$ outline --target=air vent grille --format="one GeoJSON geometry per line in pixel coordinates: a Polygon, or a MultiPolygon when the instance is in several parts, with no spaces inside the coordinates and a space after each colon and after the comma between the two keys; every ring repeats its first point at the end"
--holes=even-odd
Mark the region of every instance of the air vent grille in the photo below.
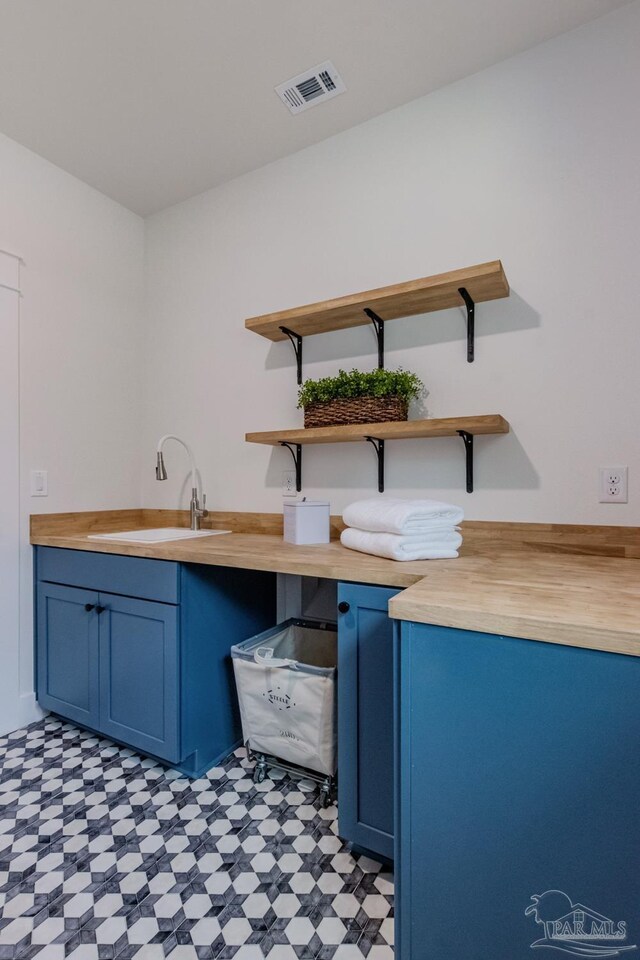
{"type": "Polygon", "coordinates": [[[325,62],[297,76],[275,88],[277,94],[293,115],[297,114],[325,100],[333,98],[346,90],[345,84],[331,61],[325,62]]]}

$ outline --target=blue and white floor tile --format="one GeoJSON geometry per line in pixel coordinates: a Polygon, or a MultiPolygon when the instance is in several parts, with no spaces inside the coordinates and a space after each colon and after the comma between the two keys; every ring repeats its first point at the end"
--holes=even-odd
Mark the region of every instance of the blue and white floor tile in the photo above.
{"type": "Polygon", "coordinates": [[[190,780],[128,750],[56,719],[51,718],[0,739],[0,960],[134,960],[228,960],[363,960],[393,960],[393,879],[376,861],[352,854],[336,835],[336,808],[321,809],[313,789],[276,772],[256,787],[242,750],[199,780],[190,780]]]}

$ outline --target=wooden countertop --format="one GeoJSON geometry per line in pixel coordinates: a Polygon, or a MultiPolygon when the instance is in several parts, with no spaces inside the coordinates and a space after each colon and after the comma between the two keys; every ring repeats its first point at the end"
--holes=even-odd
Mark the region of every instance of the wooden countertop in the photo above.
{"type": "Polygon", "coordinates": [[[391,586],[405,587],[416,583],[427,574],[430,561],[398,562],[357,553],[344,548],[337,540],[325,545],[297,546],[284,542],[280,535],[232,533],[223,535],[154,544],[138,544],[90,539],[83,534],[59,535],[32,534],[31,542],[37,545],[165,560],[248,569],[391,586]]]}
{"type": "Polygon", "coordinates": [[[86,534],[157,526],[184,525],[184,515],[155,511],[120,511],[101,514],[71,514],[32,518],[31,542],[36,545],[275,572],[406,588],[390,601],[390,615],[394,618],[640,656],[640,567],[637,560],[567,553],[568,544],[575,542],[575,552],[623,550],[620,556],[638,557],[639,532],[634,528],[590,527],[578,528],[504,524],[470,524],[462,555],[456,560],[397,562],[346,550],[335,540],[326,545],[296,546],[284,542],[275,525],[282,520],[272,515],[216,515],[213,526],[266,532],[236,532],[227,535],[150,545],[91,540],[86,534]]]}
{"type": "Polygon", "coordinates": [[[459,557],[449,568],[441,561],[431,564],[427,577],[390,601],[390,616],[399,619],[537,640],[640,656],[640,564],[635,560],[519,553],[515,552],[502,555],[459,557]]]}

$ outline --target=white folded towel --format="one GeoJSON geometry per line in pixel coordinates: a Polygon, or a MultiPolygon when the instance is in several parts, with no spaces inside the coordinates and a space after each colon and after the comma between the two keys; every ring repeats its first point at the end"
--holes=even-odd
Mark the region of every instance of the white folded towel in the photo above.
{"type": "Polygon", "coordinates": [[[403,536],[396,534],[371,532],[348,527],[341,534],[341,544],[350,549],[399,561],[430,559],[441,559],[456,558],[463,537],[449,526],[449,532],[442,530],[437,536],[431,537],[420,535],[403,536]]]}
{"type": "Polygon", "coordinates": [[[354,502],[344,510],[343,519],[346,525],[366,531],[403,535],[426,534],[437,536],[439,530],[454,527],[463,520],[464,513],[461,507],[434,500],[416,500],[385,498],[377,498],[354,502]]]}

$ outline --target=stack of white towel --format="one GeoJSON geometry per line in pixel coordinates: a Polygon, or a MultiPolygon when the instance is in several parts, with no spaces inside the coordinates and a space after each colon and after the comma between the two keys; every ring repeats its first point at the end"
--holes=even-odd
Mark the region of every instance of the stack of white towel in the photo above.
{"type": "Polygon", "coordinates": [[[460,507],[435,500],[412,500],[385,498],[377,498],[354,502],[343,512],[343,519],[347,527],[341,534],[341,544],[351,549],[400,561],[412,560],[456,558],[463,539],[457,527],[465,515],[460,507]]]}

